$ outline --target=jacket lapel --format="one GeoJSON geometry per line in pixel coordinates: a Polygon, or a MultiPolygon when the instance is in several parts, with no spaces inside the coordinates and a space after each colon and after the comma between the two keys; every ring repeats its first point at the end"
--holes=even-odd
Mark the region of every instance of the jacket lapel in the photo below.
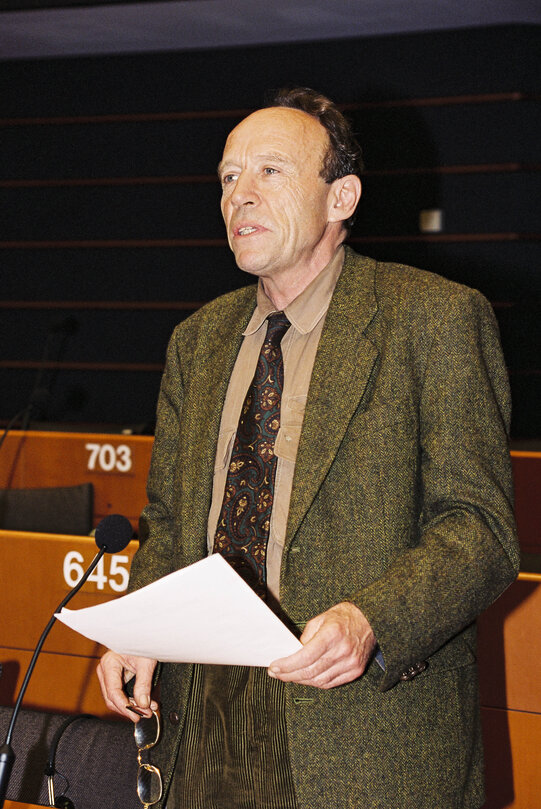
{"type": "Polygon", "coordinates": [[[286,539],[286,549],[291,542],[320,487],[336,455],[348,425],[363,396],[378,356],[378,350],[363,334],[377,311],[375,288],[375,260],[356,257],[349,249],[327,315],[315,360],[296,463],[286,539]]]}
{"type": "Polygon", "coordinates": [[[183,424],[185,455],[183,462],[185,473],[182,485],[184,507],[181,524],[188,527],[188,533],[184,540],[184,546],[192,549],[192,557],[186,563],[195,561],[206,553],[206,540],[208,516],[211,500],[216,449],[223,406],[231,373],[243,338],[242,334],[248,323],[255,305],[255,287],[247,287],[229,302],[229,309],[222,308],[219,313],[206,319],[204,329],[207,333],[200,335],[200,346],[194,361],[195,372],[191,377],[186,395],[183,424]]]}

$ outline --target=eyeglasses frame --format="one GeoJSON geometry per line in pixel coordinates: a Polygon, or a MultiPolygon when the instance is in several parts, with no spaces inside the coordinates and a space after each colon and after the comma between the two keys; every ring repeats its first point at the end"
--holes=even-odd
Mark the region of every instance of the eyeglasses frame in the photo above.
{"type": "Polygon", "coordinates": [[[135,737],[137,729],[137,723],[134,727],[134,738],[136,742],[137,750],[137,761],[139,767],[137,781],[137,791],[138,797],[144,809],[148,809],[160,801],[163,795],[163,781],[159,768],[151,764],[142,761],[142,753],[153,748],[159,741],[161,730],[161,721],[159,711],[152,709],[152,713],[156,719],[157,723],[157,728],[155,740],[150,743],[140,747],[135,737]],[[160,793],[156,801],[149,803],[144,801],[140,794],[139,785],[139,773],[141,769],[156,773],[159,779],[160,787],[160,793]]]}

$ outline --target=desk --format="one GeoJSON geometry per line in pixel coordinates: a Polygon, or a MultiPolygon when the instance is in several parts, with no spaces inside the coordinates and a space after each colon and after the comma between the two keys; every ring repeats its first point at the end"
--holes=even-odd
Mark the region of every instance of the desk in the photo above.
{"type": "MultiPolygon", "coordinates": [[[[4,581],[0,593],[0,659],[3,663],[3,675],[0,681],[0,704],[11,705],[14,701],[40,635],[57,606],[76,582],[78,574],[89,565],[97,550],[94,540],[88,537],[6,531],[0,531],[0,568],[4,573],[4,581]]],[[[24,700],[24,707],[70,713],[88,712],[111,718],[101,698],[95,670],[99,658],[104,650],[100,645],[79,635],[57,621],[44,644],[24,700]]],[[[129,568],[138,543],[133,541],[119,554],[105,554],[97,568],[69,606],[76,609],[104,602],[126,592],[129,568]]]]}
{"type": "MultiPolygon", "coordinates": [[[[538,753],[541,748],[541,575],[522,573],[518,581],[479,619],[479,659],[482,713],[486,750],[488,800],[485,809],[534,809],[539,803],[541,776],[538,753]]],[[[112,512],[128,515],[134,525],[145,502],[145,483],[153,440],[149,437],[130,437],[83,433],[15,432],[8,436],[0,458],[0,486],[11,488],[55,486],[91,481],[95,490],[95,522],[112,512]]],[[[0,613],[5,618],[0,624],[0,658],[4,663],[4,676],[0,681],[0,703],[9,705],[22,680],[35,645],[53,610],[63,598],[79,563],[86,567],[95,553],[95,544],[88,538],[0,531],[0,569],[13,572],[0,594],[0,613]]],[[[102,649],[57,623],[47,641],[24,701],[24,706],[67,713],[89,712],[112,718],[101,701],[95,670],[102,649]]],[[[515,481],[517,522],[522,550],[541,554],[541,452],[511,452],[515,481]]],[[[73,608],[87,606],[120,595],[125,574],[137,545],[132,542],[112,568],[114,557],[107,557],[97,581],[87,583],[74,600],[73,608]]]]}
{"type": "Polygon", "coordinates": [[[481,615],[478,624],[479,641],[478,646],[483,730],[485,743],[487,799],[485,809],[533,809],[541,804],[541,592],[541,575],[521,573],[517,581],[487,610],[481,615]]]}
{"type": "MultiPolygon", "coordinates": [[[[118,513],[126,515],[136,529],[140,513],[146,502],[146,482],[153,443],[152,436],[125,436],[112,434],[35,431],[13,431],[8,434],[0,454],[0,488],[33,488],[71,485],[90,481],[94,487],[94,524],[109,513],[118,513]]],[[[541,452],[511,451],[511,457],[515,482],[516,515],[522,550],[531,553],[541,553],[541,452]]]]}
{"type": "Polygon", "coordinates": [[[515,496],[515,512],[520,544],[523,552],[541,554],[541,452],[511,451],[511,457],[513,469],[515,496]]]}
{"type": "Polygon", "coordinates": [[[153,437],[35,431],[24,432],[12,431],[6,438],[0,456],[0,488],[39,488],[70,485],[91,482],[94,488],[94,526],[103,517],[112,513],[120,513],[129,518],[136,529],[141,510],[146,502],[146,484],[153,442],[153,437]]]}

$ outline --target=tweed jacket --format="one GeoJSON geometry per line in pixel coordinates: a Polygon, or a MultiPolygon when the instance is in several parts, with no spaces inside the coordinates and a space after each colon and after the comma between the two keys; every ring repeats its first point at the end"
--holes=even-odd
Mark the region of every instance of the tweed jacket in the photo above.
{"type": "MultiPolygon", "coordinates": [[[[385,672],[373,661],[363,676],[341,687],[324,690],[293,684],[285,685],[288,741],[298,809],[479,809],[485,801],[477,689],[475,619],[511,582],[518,571],[518,553],[512,507],[512,485],[507,438],[510,406],[508,384],[494,314],[481,294],[432,274],[401,265],[383,264],[346,250],[345,264],[330,304],[313,369],[297,459],[281,572],[280,602],[290,622],[300,630],[309,619],[341,601],[354,602],[369,619],[385,659],[385,672]]],[[[204,557],[215,453],[221,412],[231,371],[255,303],[255,285],[212,301],[177,327],[171,339],[159,399],[157,428],[148,487],[149,502],[141,518],[142,545],[132,564],[132,589],[204,557]]],[[[160,673],[164,732],[155,757],[164,775],[166,793],[181,737],[192,667],[166,664],[160,673]]]]}

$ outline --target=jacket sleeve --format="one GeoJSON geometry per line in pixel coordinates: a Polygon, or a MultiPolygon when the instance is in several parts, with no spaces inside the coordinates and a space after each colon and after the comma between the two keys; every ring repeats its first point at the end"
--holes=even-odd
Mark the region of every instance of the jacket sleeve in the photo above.
{"type": "Polygon", "coordinates": [[[174,510],[175,506],[175,471],[178,467],[177,456],[179,445],[179,425],[182,411],[183,389],[179,357],[179,327],[177,327],[169,342],[164,373],[162,378],[157,407],[157,422],[147,486],[148,502],[140,517],[140,546],[132,562],[129,586],[130,591],[144,586],[174,570],[173,553],[175,538],[174,510]]]}
{"type": "Polygon", "coordinates": [[[418,544],[401,553],[381,577],[354,595],[351,600],[363,611],[372,626],[385,659],[385,671],[379,684],[382,691],[393,686],[406,668],[428,658],[473,621],[512,582],[518,572],[519,556],[513,513],[511,468],[508,445],[510,399],[507,375],[500,346],[498,329],[491,307],[481,294],[461,287],[442,307],[426,364],[419,408],[421,431],[421,508],[418,544]]]}

